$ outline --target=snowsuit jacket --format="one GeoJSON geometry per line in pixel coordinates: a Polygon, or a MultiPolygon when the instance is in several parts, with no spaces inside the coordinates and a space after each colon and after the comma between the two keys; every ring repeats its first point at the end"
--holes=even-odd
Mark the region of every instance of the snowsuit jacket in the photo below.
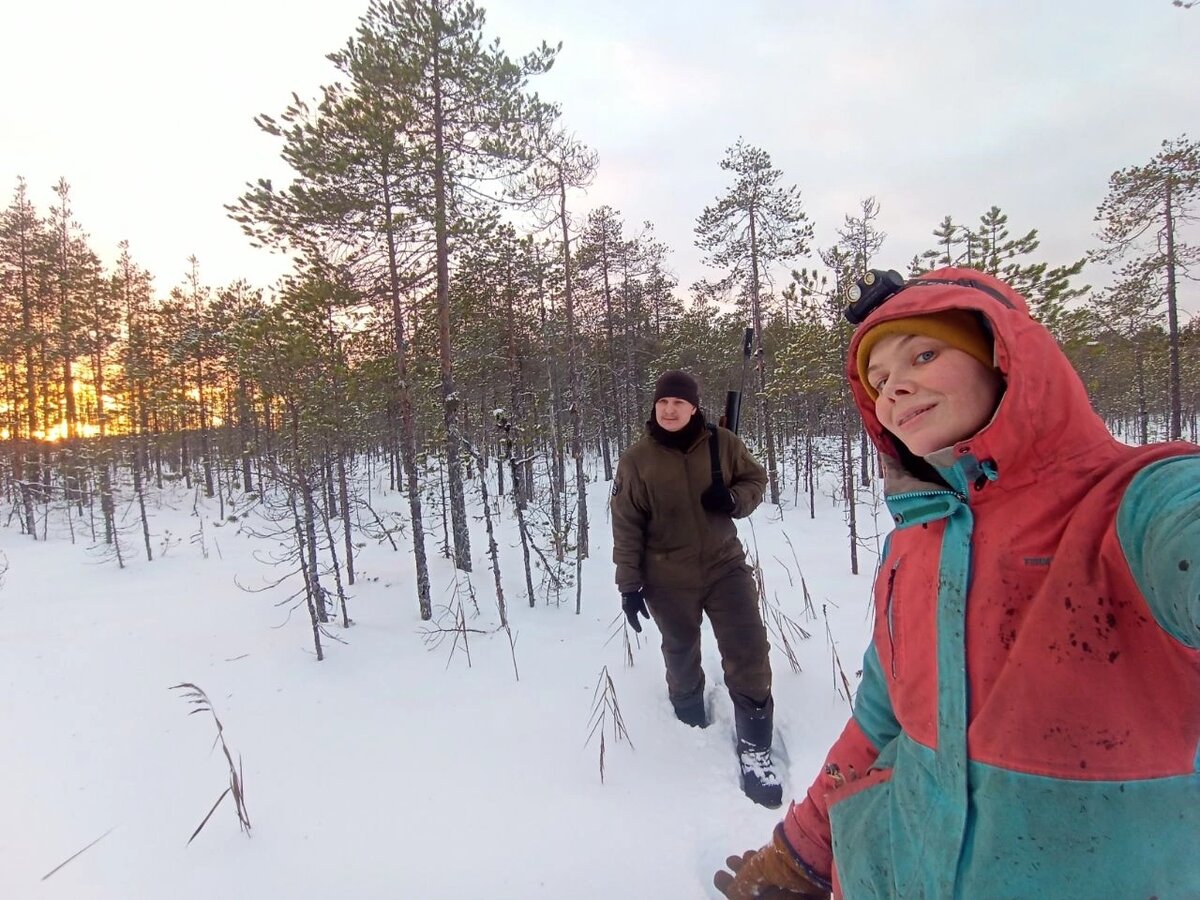
{"type": "Polygon", "coordinates": [[[903,290],[873,313],[852,340],[848,373],[858,406],[886,467],[885,493],[896,527],[886,543],[874,586],[875,627],[851,718],[805,798],[790,807],[783,829],[791,845],[816,874],[832,877],[835,895],[850,898],[1200,898],[1200,452],[1185,442],[1130,448],[1113,439],[1091,408],[1082,383],[1048,332],[1030,318],[1024,299],[998,280],[971,270],[947,269],[924,276],[928,283],[903,290]],[[1008,384],[995,416],[977,435],[929,459],[950,487],[920,482],[898,461],[900,449],[878,420],[853,363],[863,332],[880,321],[950,308],[976,309],[994,330],[996,361],[1008,384]],[[936,282],[971,278],[979,289],[936,282]]]}
{"type": "MultiPolygon", "coordinates": [[[[745,553],[731,517],[708,512],[701,506],[700,496],[713,482],[708,428],[704,428],[686,452],[663,445],[648,431],[621,455],[612,489],[611,508],[614,542],[615,581],[622,592],[648,587],[700,588],[731,571],[745,566],[745,553]]],[[[732,518],[748,517],[762,500],[767,480],[766,473],[735,433],[720,427],[716,429],[723,478],[735,501],[732,518]]]]}

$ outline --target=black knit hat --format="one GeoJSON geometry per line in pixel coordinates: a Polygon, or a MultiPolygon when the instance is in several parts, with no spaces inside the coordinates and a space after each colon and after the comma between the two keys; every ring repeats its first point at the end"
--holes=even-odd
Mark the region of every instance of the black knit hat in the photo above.
{"type": "Polygon", "coordinates": [[[686,372],[679,370],[668,370],[660,375],[656,382],[654,396],[654,401],[668,397],[682,399],[694,406],[699,407],[699,385],[696,379],[686,372]]]}

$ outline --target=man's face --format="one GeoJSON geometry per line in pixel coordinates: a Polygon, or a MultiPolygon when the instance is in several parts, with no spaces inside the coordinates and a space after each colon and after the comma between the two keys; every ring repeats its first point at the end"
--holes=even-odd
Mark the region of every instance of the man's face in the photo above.
{"type": "Polygon", "coordinates": [[[655,401],[655,418],[660,427],[669,432],[676,432],[685,427],[691,419],[697,408],[690,403],[680,398],[665,397],[655,401]]]}
{"type": "Polygon", "coordinates": [[[879,393],[875,406],[877,416],[885,428],[897,437],[917,456],[924,456],[973,436],[992,418],[1004,386],[1000,374],[971,355],[938,339],[922,335],[898,334],[883,338],[871,351],[867,373],[868,381],[879,393]]]}

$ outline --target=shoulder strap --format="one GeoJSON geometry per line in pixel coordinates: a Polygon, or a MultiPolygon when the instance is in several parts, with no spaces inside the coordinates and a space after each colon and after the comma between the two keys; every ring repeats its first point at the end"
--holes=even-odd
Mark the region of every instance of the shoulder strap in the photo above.
{"type": "Polygon", "coordinates": [[[716,425],[708,424],[707,427],[709,431],[709,445],[711,462],[712,482],[715,485],[723,485],[724,481],[721,467],[719,451],[719,439],[716,425]]]}

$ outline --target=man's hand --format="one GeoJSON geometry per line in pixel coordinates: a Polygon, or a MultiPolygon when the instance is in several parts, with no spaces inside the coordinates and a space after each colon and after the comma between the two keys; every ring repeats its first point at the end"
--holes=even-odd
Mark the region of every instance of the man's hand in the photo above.
{"type": "Polygon", "coordinates": [[[649,620],[650,616],[645,602],[643,589],[629,592],[622,592],[622,608],[631,626],[636,633],[641,633],[642,627],[638,619],[638,614],[649,620]]]}
{"type": "Polygon", "coordinates": [[[735,508],[736,502],[732,494],[724,484],[713,483],[701,494],[700,501],[703,508],[714,513],[726,515],[732,515],[735,508]]]}

